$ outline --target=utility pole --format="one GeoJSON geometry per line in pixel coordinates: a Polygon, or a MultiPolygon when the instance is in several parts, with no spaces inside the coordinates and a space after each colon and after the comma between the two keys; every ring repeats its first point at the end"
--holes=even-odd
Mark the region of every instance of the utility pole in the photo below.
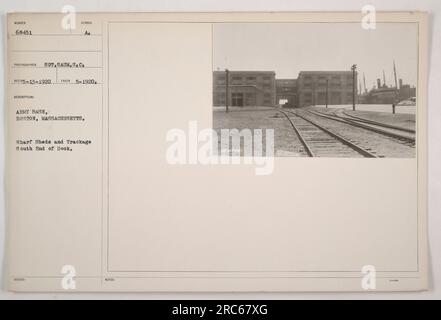
{"type": "Polygon", "coordinates": [[[225,81],[226,87],[226,91],[225,89],[226,94],[225,98],[226,108],[226,112],[230,111],[229,110],[229,70],[227,69],[225,69],[226,77],[226,83],[225,81]]]}
{"type": "Polygon", "coordinates": [[[327,78],[326,83],[326,108],[328,108],[328,102],[329,94],[328,96],[329,92],[328,94],[329,86],[329,81],[327,78]]]}
{"type": "Polygon", "coordinates": [[[366,80],[365,75],[363,72],[363,76],[364,88],[364,93],[366,94],[367,93],[366,80]]]}
{"type": "Polygon", "coordinates": [[[356,72],[357,66],[355,63],[351,68],[353,75],[353,83],[352,87],[353,91],[353,111],[355,111],[356,93],[356,72]]]}

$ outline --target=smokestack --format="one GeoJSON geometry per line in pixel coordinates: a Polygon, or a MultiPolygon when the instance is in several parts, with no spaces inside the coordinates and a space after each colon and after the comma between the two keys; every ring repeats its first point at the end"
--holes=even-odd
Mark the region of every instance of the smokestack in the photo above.
{"type": "Polygon", "coordinates": [[[381,88],[381,79],[378,78],[377,81],[377,88],[381,88]]]}
{"type": "Polygon", "coordinates": [[[403,79],[399,79],[399,89],[402,87],[403,83],[403,79]]]}

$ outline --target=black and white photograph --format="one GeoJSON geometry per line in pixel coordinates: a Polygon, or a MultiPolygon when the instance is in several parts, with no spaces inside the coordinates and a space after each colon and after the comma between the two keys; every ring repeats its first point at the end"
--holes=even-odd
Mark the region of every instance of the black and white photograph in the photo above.
{"type": "MultiPolygon", "coordinates": [[[[178,4],[169,8],[143,3],[107,7],[95,0],[79,0],[62,6],[54,3],[18,4],[21,0],[5,0],[0,6],[4,16],[3,70],[4,120],[3,208],[0,226],[4,233],[0,245],[1,299],[154,299],[171,301],[159,306],[163,318],[279,317],[280,308],[266,301],[304,299],[416,299],[441,297],[441,222],[439,218],[441,174],[437,159],[441,156],[440,59],[441,1],[423,0],[419,4],[376,0],[369,4],[359,1],[285,1],[286,7],[249,0],[250,7],[233,2],[203,7],[178,4]]],[[[280,315],[295,311],[291,306],[280,315]]]]}
{"type": "MultiPolygon", "coordinates": [[[[237,129],[230,134],[243,137],[243,130],[274,129],[274,155],[298,157],[389,158],[414,158],[415,154],[418,64],[418,25],[414,23],[377,23],[374,29],[364,29],[360,23],[222,23],[213,25],[213,128],[219,135],[222,129],[237,129]]],[[[229,154],[234,151],[229,144],[229,154]]]]}

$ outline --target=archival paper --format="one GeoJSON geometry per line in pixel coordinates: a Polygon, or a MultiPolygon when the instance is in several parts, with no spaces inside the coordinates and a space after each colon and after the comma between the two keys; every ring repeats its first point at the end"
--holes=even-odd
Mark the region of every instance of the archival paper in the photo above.
{"type": "Polygon", "coordinates": [[[376,13],[375,21],[367,21],[362,13],[327,13],[12,13],[8,15],[7,159],[8,285],[12,291],[415,291],[427,289],[426,187],[427,121],[427,16],[423,13],[376,13]]]}

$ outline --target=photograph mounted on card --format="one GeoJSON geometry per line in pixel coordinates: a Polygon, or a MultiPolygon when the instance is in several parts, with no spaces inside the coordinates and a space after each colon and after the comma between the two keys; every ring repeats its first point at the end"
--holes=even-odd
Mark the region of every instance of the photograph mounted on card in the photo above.
{"type": "Polygon", "coordinates": [[[330,12],[292,13],[75,13],[68,10],[64,13],[12,13],[8,15],[7,158],[8,284],[11,291],[338,291],[415,291],[428,289],[426,212],[427,182],[427,14],[418,12],[330,12]]]}

